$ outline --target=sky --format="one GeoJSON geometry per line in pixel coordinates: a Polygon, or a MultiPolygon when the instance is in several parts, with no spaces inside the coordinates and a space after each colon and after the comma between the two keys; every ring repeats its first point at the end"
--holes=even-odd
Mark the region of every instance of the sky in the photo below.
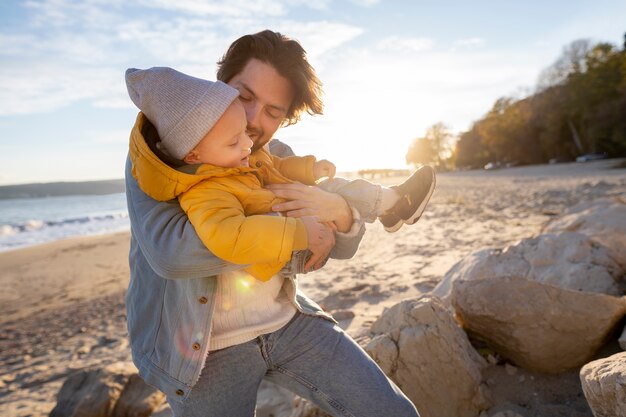
{"type": "Polygon", "coordinates": [[[127,67],[169,66],[197,77],[215,80],[216,63],[233,40],[269,27],[301,42],[324,85],[325,115],[305,118],[296,125],[279,130],[276,135],[300,154],[310,154],[333,161],[340,172],[369,168],[404,168],[408,145],[436,122],[444,122],[455,135],[466,130],[489,110],[497,98],[504,96],[522,97],[533,92],[540,72],[554,62],[568,43],[581,38],[622,46],[626,24],[626,0],[613,0],[439,1],[333,0],[240,0],[218,1],[182,0],[5,0],[0,3],[0,185],[38,182],[77,181],[123,178],[130,131],[138,111],[128,97],[123,77],[127,67]]]}

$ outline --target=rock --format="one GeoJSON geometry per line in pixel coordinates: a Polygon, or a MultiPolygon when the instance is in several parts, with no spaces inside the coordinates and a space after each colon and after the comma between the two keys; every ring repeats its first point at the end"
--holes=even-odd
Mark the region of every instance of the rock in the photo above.
{"type": "Polygon", "coordinates": [[[490,417],[526,417],[513,411],[507,411],[509,410],[505,411],[501,411],[494,414],[490,417]]]}
{"type": "Polygon", "coordinates": [[[84,370],[74,374],[65,381],[57,397],[57,403],[49,417],[139,417],[150,416],[154,410],[162,406],[165,400],[164,395],[155,389],[146,385],[138,375],[135,366],[128,362],[118,362],[99,369],[84,370]]]}
{"type": "Polygon", "coordinates": [[[498,364],[498,360],[495,355],[489,354],[486,357],[487,362],[492,365],[496,365],[498,364]]]}
{"type": "Polygon", "coordinates": [[[333,311],[332,315],[335,320],[339,321],[351,319],[355,317],[355,313],[351,310],[338,310],[334,312],[333,311]]]}
{"type": "Polygon", "coordinates": [[[499,353],[525,369],[549,373],[557,373],[582,365],[587,362],[613,332],[626,312],[626,299],[603,294],[580,292],[556,287],[520,277],[506,277],[488,280],[458,280],[454,283],[452,300],[459,320],[470,335],[485,342],[499,353]]]}
{"type": "Polygon", "coordinates": [[[461,279],[469,280],[480,279],[489,279],[501,276],[507,276],[513,274],[524,276],[527,274],[529,267],[527,262],[517,256],[509,256],[506,249],[486,248],[474,252],[462,259],[451,267],[430,294],[437,297],[447,306],[451,306],[452,288],[455,281],[461,279]],[[504,257],[508,258],[506,263],[500,260],[504,257]]]}
{"type": "Polygon", "coordinates": [[[169,405],[166,404],[156,411],[150,416],[152,417],[173,417],[173,412],[169,405]]]}
{"type": "Polygon", "coordinates": [[[572,231],[582,233],[599,243],[608,248],[614,260],[620,265],[622,269],[626,270],[626,199],[622,197],[596,199],[590,202],[582,202],[568,209],[560,216],[551,220],[543,230],[547,232],[572,231]]]}
{"type": "Polygon", "coordinates": [[[263,380],[258,390],[257,396],[256,413],[256,417],[288,417],[291,415],[294,408],[294,403],[297,397],[292,392],[273,383],[263,380]]]}
{"type": "Polygon", "coordinates": [[[609,253],[608,249],[582,234],[573,232],[560,232],[562,233],[545,234],[523,240],[519,243],[508,247],[503,250],[490,248],[474,252],[453,266],[445,275],[441,283],[433,290],[432,294],[441,298],[448,305],[452,304],[452,285],[457,280],[477,280],[511,276],[522,277],[539,282],[577,291],[593,292],[620,296],[624,294],[624,269],[616,263],[609,253]]]}
{"type": "Polygon", "coordinates": [[[162,392],[151,386],[146,384],[138,374],[132,374],[129,378],[127,383],[122,393],[113,410],[112,417],[144,417],[151,416],[154,411],[162,407],[166,400],[165,396],[162,392]]]}
{"type": "Polygon", "coordinates": [[[413,299],[405,300],[386,311],[372,326],[371,330],[374,336],[365,349],[380,366],[385,373],[396,383],[416,406],[422,417],[446,416],[475,417],[488,406],[486,387],[481,384],[481,370],[487,364],[470,344],[466,335],[459,327],[450,313],[436,297],[426,295],[413,299]]]}
{"type": "Polygon", "coordinates": [[[323,411],[305,399],[298,397],[295,401],[295,407],[292,414],[288,417],[331,417],[333,416],[323,411]]]}
{"type": "Polygon", "coordinates": [[[112,412],[117,401],[128,379],[134,370],[132,366],[123,364],[114,364],[102,369],[81,371],[69,377],[64,383],[57,397],[57,404],[51,412],[49,417],[90,416],[109,416],[112,412]]]}
{"type": "Polygon", "coordinates": [[[504,416],[509,417],[530,417],[530,412],[519,405],[513,403],[505,402],[488,410],[485,414],[489,417],[500,417],[504,416]]]}
{"type": "Polygon", "coordinates": [[[505,372],[510,376],[514,376],[517,372],[517,368],[514,366],[508,363],[506,363],[505,366],[505,372]]]}
{"type": "Polygon", "coordinates": [[[595,417],[626,417],[626,352],[622,352],[612,356],[594,361],[587,364],[580,370],[580,377],[584,394],[595,417]]]}
{"type": "Polygon", "coordinates": [[[88,354],[91,350],[91,347],[86,345],[82,345],[76,350],[76,354],[80,355],[78,356],[83,356],[88,354]]]}

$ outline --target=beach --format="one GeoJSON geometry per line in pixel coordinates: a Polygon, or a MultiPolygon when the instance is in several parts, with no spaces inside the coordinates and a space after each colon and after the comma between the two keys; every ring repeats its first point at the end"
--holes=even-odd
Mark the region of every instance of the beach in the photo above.
{"type": "MultiPolygon", "coordinates": [[[[330,260],[322,270],[299,276],[299,284],[303,291],[338,318],[341,326],[360,342],[367,341],[370,324],[387,308],[405,299],[431,291],[450,267],[472,252],[487,247],[501,248],[538,234],[548,221],[576,203],[601,197],[626,195],[626,171],[623,160],[518,167],[489,171],[472,171],[438,174],[436,190],[425,213],[416,225],[404,227],[395,234],[386,233],[379,223],[370,224],[356,256],[348,261],[330,260]]],[[[56,402],[56,396],[66,377],[75,371],[130,359],[125,318],[124,296],[129,278],[128,255],[130,235],[128,231],[104,235],[72,238],[0,253],[0,327],[0,415],[20,417],[48,415],[56,402]]],[[[523,374],[523,388],[511,385],[496,391],[495,396],[519,395],[529,395],[529,401],[562,401],[577,404],[582,401],[577,372],[548,377],[526,374],[520,370],[510,379],[518,382],[523,374]]],[[[508,381],[497,367],[487,369],[490,378],[508,381]]],[[[386,178],[380,181],[392,184],[398,179],[386,178]]]]}

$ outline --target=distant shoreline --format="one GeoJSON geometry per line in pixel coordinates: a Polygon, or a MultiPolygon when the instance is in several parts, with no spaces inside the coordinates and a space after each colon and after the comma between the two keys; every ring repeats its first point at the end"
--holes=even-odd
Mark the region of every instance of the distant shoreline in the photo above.
{"type": "Polygon", "coordinates": [[[77,195],[102,195],[120,193],[125,192],[125,184],[124,179],[116,179],[114,180],[86,181],[87,182],[64,182],[38,183],[11,185],[0,186],[0,199],[38,198],[77,195]]]}

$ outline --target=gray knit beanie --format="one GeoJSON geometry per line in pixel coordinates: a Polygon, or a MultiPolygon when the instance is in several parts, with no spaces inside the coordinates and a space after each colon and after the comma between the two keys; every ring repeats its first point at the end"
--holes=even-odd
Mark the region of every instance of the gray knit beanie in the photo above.
{"type": "Polygon", "coordinates": [[[129,96],[135,104],[146,116],[156,128],[166,152],[174,158],[181,160],[199,143],[215,124],[238,95],[238,90],[220,81],[213,82],[189,76],[170,68],[164,67],[154,67],[146,70],[141,70],[132,68],[127,70],[125,76],[129,96]]]}

